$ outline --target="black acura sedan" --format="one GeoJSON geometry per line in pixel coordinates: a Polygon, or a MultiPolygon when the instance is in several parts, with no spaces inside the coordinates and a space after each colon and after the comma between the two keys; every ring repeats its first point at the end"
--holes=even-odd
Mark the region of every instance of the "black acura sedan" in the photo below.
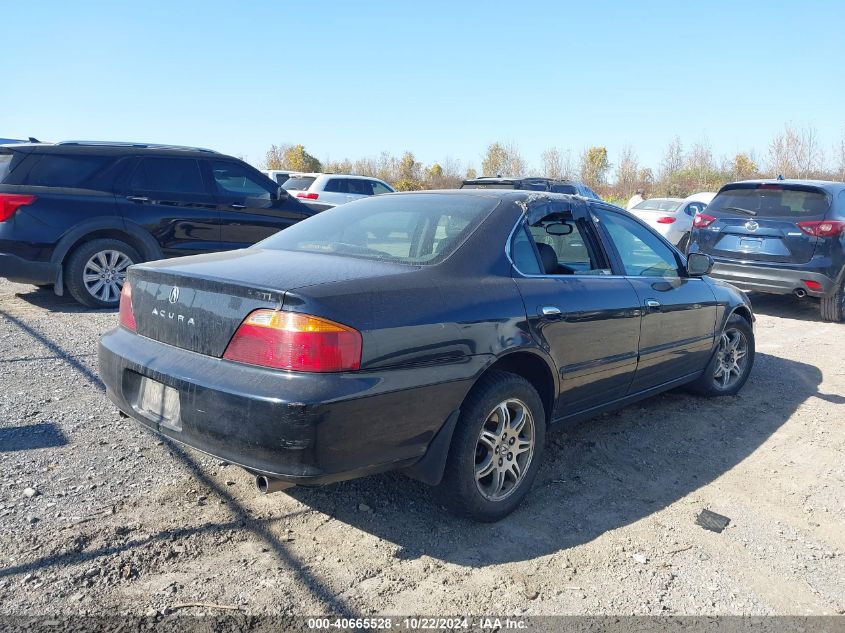
{"type": "Polygon", "coordinates": [[[548,428],[577,421],[681,385],[710,396],[735,394],[746,382],[754,361],[753,312],[743,292],[706,276],[713,261],[702,253],[685,258],[655,232],[621,209],[577,196],[523,191],[466,190],[391,194],[349,203],[294,225],[248,249],[147,263],[131,267],[120,301],[119,326],[102,337],[99,348],[100,371],[111,400],[124,412],[160,434],[237,464],[255,474],[260,490],[275,491],[293,484],[322,484],[397,468],[433,486],[450,509],[479,520],[494,521],[510,513],[527,494],[540,464],[548,428]]]}

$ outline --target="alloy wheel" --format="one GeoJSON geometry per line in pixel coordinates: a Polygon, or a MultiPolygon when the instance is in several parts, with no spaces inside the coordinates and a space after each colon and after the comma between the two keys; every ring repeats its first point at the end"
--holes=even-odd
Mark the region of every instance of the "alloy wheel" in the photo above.
{"type": "Polygon", "coordinates": [[[83,282],[88,293],[95,298],[103,302],[110,303],[118,300],[126,275],[126,269],[134,263],[127,255],[117,250],[104,250],[96,253],[89,258],[83,270],[83,282]]]}
{"type": "Polygon", "coordinates": [[[727,329],[722,334],[717,352],[716,363],[713,378],[716,385],[723,390],[729,389],[743,376],[748,360],[748,342],[744,334],[739,329],[727,329]]]}
{"type": "Polygon", "coordinates": [[[490,412],[482,426],[475,450],[475,479],[479,491],[485,499],[496,502],[501,501],[514,492],[522,482],[529,468],[534,453],[535,441],[535,423],[530,410],[520,399],[509,399],[500,403],[490,412]]]}

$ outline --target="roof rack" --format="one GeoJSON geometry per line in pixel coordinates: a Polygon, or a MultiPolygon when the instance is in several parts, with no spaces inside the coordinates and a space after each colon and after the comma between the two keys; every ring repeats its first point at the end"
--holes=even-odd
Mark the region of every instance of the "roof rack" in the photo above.
{"type": "Polygon", "coordinates": [[[199,147],[161,144],[126,142],[92,141],[74,140],[57,142],[57,145],[97,146],[128,147],[150,149],[165,149],[187,151],[196,151],[217,154],[215,150],[199,147]]]}

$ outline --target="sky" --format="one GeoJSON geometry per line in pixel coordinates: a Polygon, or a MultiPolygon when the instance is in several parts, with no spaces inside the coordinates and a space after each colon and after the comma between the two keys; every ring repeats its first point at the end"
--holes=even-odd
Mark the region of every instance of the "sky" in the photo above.
{"type": "Polygon", "coordinates": [[[530,165],[541,166],[540,155],[548,146],[571,150],[575,159],[587,145],[607,146],[611,161],[628,144],[643,163],[657,168],[664,148],[676,134],[686,146],[706,140],[717,158],[752,149],[764,160],[771,139],[787,123],[814,126],[829,155],[845,130],[845,4],[841,0],[788,2],[668,1],[515,2],[442,0],[378,2],[250,0],[120,1],[0,0],[4,51],[0,59],[0,138],[119,140],[196,145],[243,157],[258,166],[270,144],[301,143],[319,159],[356,158],[411,150],[424,164],[449,158],[478,169],[485,148],[494,140],[514,144],[530,165]]]}

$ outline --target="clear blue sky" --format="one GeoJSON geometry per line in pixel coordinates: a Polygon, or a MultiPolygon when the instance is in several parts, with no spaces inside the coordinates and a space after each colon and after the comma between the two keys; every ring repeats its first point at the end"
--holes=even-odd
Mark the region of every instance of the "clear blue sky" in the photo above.
{"type": "Polygon", "coordinates": [[[270,144],[301,143],[318,158],[358,157],[411,150],[426,163],[449,156],[478,168],[485,145],[496,140],[514,142],[533,166],[546,146],[570,148],[576,156],[587,144],[607,145],[612,162],[622,145],[632,144],[642,162],[656,166],[667,142],[677,133],[686,145],[706,137],[717,156],[754,148],[762,158],[772,136],[787,122],[815,125],[828,154],[845,127],[845,4],[841,0],[788,2],[667,1],[497,2],[426,1],[358,2],[203,1],[71,2],[51,0],[0,0],[3,39],[0,137],[127,140],[195,144],[245,156],[257,164],[270,144]]]}

